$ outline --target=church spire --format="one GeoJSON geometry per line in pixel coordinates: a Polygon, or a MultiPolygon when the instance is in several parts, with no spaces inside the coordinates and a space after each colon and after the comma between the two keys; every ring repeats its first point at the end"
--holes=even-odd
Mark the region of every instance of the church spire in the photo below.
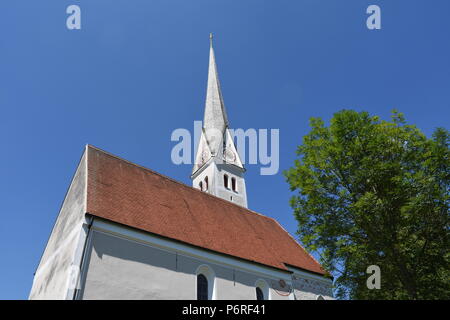
{"type": "Polygon", "coordinates": [[[212,153],[215,154],[218,152],[222,137],[228,125],[228,121],[226,111],[220,86],[212,41],[213,37],[212,32],[210,35],[210,50],[209,65],[207,89],[205,108],[203,127],[206,132],[206,137],[212,153]]]}
{"type": "Polygon", "coordinates": [[[247,202],[246,187],[244,177],[245,169],[237,151],[230,131],[226,112],[219,81],[212,40],[212,34],[210,34],[210,52],[207,91],[203,127],[199,141],[192,173],[191,177],[194,187],[211,194],[247,208],[247,202]]]}

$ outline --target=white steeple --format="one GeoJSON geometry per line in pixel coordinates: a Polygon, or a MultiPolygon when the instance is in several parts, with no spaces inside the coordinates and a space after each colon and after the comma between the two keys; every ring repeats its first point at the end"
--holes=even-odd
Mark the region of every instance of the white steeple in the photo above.
{"type": "Polygon", "coordinates": [[[207,89],[203,127],[209,133],[206,137],[211,150],[214,154],[218,151],[218,147],[220,142],[218,138],[214,141],[214,134],[216,130],[222,134],[228,126],[228,121],[219,81],[215,59],[214,50],[212,44],[212,34],[210,34],[210,50],[209,67],[207,89]]]}
{"type": "Polygon", "coordinates": [[[245,182],[243,176],[245,169],[240,159],[229,130],[229,125],[219,80],[212,41],[212,34],[210,34],[210,52],[207,89],[204,118],[202,132],[199,143],[192,175],[193,186],[207,192],[242,206],[247,207],[247,202],[245,182]]]}

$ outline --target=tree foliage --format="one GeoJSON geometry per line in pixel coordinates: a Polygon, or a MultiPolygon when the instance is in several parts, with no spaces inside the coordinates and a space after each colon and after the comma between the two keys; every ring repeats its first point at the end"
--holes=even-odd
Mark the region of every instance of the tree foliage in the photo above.
{"type": "Polygon", "coordinates": [[[334,115],[328,128],[320,118],[313,118],[310,122],[312,129],[303,139],[303,144],[298,147],[294,166],[284,173],[294,195],[290,201],[298,224],[298,234],[306,248],[319,253],[324,267],[335,276],[335,295],[339,298],[364,299],[450,299],[449,206],[450,200],[449,193],[450,167],[449,132],[442,128],[436,129],[431,139],[427,138],[416,126],[406,124],[403,115],[393,110],[392,121],[384,121],[365,112],[343,110],[334,115]],[[381,270],[381,289],[368,290],[366,283],[368,276],[366,270],[369,265],[378,265],[381,270]]]}

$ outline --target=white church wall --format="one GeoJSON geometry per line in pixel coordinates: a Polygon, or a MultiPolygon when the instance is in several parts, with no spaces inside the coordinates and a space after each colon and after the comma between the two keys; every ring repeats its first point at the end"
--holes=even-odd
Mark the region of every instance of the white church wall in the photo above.
{"type": "Polygon", "coordinates": [[[190,275],[176,266],[181,263],[189,267],[185,262],[177,261],[177,257],[172,253],[156,249],[143,244],[100,232],[95,230],[92,235],[90,255],[81,295],[82,299],[186,299],[192,299],[192,292],[179,288],[187,288],[192,280],[190,275]]]}
{"type": "Polygon", "coordinates": [[[215,165],[209,165],[211,166],[206,166],[199,171],[193,181],[193,187],[199,189],[199,185],[200,181],[203,183],[203,188],[205,188],[205,178],[208,177],[208,193],[215,194],[216,190],[213,188],[215,187],[215,183],[214,179],[216,178],[215,171],[216,170],[215,165]]]}
{"type": "Polygon", "coordinates": [[[293,285],[295,292],[296,299],[301,300],[317,300],[318,297],[321,296],[326,300],[334,300],[332,290],[332,281],[323,281],[322,277],[311,275],[293,267],[289,267],[290,270],[294,272],[293,281],[293,285]]]}
{"type": "MultiPolygon", "coordinates": [[[[198,189],[201,180],[204,189],[205,187],[205,178],[208,177],[208,191],[204,191],[211,194],[244,207],[247,206],[245,182],[239,169],[230,170],[230,168],[224,171],[224,165],[218,165],[214,162],[211,161],[209,165],[205,166],[196,173],[193,182],[193,186],[198,189]],[[236,179],[237,185],[237,192],[231,191],[231,179],[232,177],[236,179]],[[229,176],[229,189],[225,188],[223,175],[226,174],[229,176]]],[[[227,167],[231,167],[228,164],[227,167]]]]}
{"type": "Polygon", "coordinates": [[[289,293],[291,278],[289,273],[200,249],[112,223],[95,219],[93,226],[92,238],[88,249],[90,254],[86,259],[87,265],[85,274],[82,280],[82,291],[80,297],[86,299],[196,299],[196,281],[197,271],[200,266],[207,266],[213,270],[214,276],[214,299],[256,300],[256,284],[258,280],[265,281],[270,287],[270,299],[293,299],[293,295],[289,293]],[[287,285],[283,289],[280,284],[280,279],[284,280],[287,285]]]}
{"type": "Polygon", "coordinates": [[[217,196],[244,207],[247,207],[247,202],[245,184],[245,179],[244,181],[242,170],[226,164],[217,164],[216,176],[217,182],[216,184],[217,196]],[[236,191],[231,190],[231,180],[232,178],[236,179],[236,191]],[[228,188],[225,187],[224,182],[224,177],[225,173],[228,177],[228,188]]]}
{"type": "Polygon", "coordinates": [[[84,238],[80,237],[83,230],[82,226],[85,218],[86,198],[86,153],[84,153],[76,171],[66,195],[40,262],[34,277],[29,299],[64,299],[68,298],[69,284],[71,274],[75,268],[72,267],[77,249],[82,244],[78,243],[84,238]]]}

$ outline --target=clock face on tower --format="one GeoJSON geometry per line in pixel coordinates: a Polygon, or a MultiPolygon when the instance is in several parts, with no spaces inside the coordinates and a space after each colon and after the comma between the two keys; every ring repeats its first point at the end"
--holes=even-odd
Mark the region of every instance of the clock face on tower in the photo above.
{"type": "Polygon", "coordinates": [[[201,155],[201,162],[202,164],[206,162],[208,158],[209,154],[206,150],[204,150],[201,155]]]}
{"type": "Polygon", "coordinates": [[[225,152],[224,157],[225,155],[225,160],[228,162],[234,162],[236,158],[236,156],[234,152],[229,149],[226,149],[225,152]]]}

